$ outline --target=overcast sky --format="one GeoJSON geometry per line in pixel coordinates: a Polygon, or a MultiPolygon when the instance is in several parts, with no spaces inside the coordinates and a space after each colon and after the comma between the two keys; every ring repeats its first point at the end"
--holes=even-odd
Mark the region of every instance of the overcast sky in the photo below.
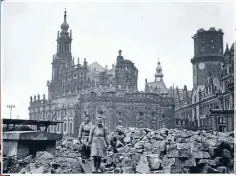
{"type": "Polygon", "coordinates": [[[226,41],[231,45],[234,40],[234,7],[233,3],[185,3],[132,2],[126,3],[103,2],[97,3],[92,2],[86,3],[35,3],[37,2],[26,3],[6,2],[2,4],[1,14],[2,18],[1,24],[2,30],[2,70],[2,118],[9,118],[9,113],[8,104],[13,104],[17,107],[13,111],[12,118],[16,118],[18,114],[22,118],[28,118],[28,109],[30,97],[37,94],[43,95],[45,93],[47,98],[47,89],[46,82],[51,79],[51,67],[52,57],[56,52],[56,41],[57,33],[63,21],[64,8],[67,8],[67,20],[73,35],[72,48],[72,54],[75,58],[80,57],[81,61],[86,56],[88,63],[97,62],[104,67],[107,64],[109,69],[115,61],[118,54],[118,50],[122,49],[124,58],[132,60],[139,71],[138,80],[138,86],[139,90],[144,90],[145,77],[149,81],[153,81],[159,53],[164,75],[164,80],[168,88],[173,84],[181,89],[185,84],[191,91],[192,87],[192,67],[190,60],[193,56],[193,41],[191,37],[196,33],[197,29],[202,28],[208,29],[211,27],[222,28],[224,35],[224,48],[226,41]]]}

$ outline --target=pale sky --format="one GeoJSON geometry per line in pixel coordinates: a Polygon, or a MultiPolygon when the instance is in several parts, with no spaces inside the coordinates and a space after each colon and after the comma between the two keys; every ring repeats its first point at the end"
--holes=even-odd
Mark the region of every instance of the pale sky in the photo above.
{"type": "Polygon", "coordinates": [[[89,64],[96,61],[105,68],[107,64],[109,69],[115,61],[120,48],[124,57],[131,60],[139,70],[138,81],[138,87],[140,91],[144,90],[145,78],[149,81],[153,81],[159,53],[160,60],[163,70],[165,83],[168,88],[174,84],[180,88],[187,84],[188,89],[192,90],[192,66],[190,61],[193,56],[193,39],[191,38],[199,28],[209,29],[211,27],[221,28],[224,33],[224,48],[226,43],[232,44],[234,40],[235,18],[233,3],[203,3],[185,2],[172,3],[150,2],[122,2],[124,3],[112,2],[64,3],[36,2],[26,3],[6,2],[2,3],[1,12],[2,17],[1,26],[2,36],[1,40],[2,76],[2,118],[9,118],[9,110],[6,105],[12,104],[17,107],[13,109],[12,118],[28,118],[28,109],[30,96],[47,94],[47,88],[46,84],[47,80],[51,80],[51,67],[52,57],[56,52],[56,43],[57,33],[63,21],[64,8],[67,8],[67,21],[72,31],[73,40],[72,43],[72,54],[75,58],[76,62],[78,57],[82,60],[86,57],[89,64]]]}

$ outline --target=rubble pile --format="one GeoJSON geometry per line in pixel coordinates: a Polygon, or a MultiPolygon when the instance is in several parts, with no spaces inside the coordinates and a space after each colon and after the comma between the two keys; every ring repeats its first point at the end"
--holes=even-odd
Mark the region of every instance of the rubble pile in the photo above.
{"type": "Polygon", "coordinates": [[[77,158],[69,157],[63,157],[50,154],[50,153],[41,151],[36,153],[38,154],[34,157],[31,155],[27,157],[22,160],[17,160],[17,163],[14,164],[15,167],[13,167],[13,163],[11,169],[7,172],[9,173],[30,174],[46,174],[44,173],[51,174],[63,174],[78,173],[82,173],[82,169],[77,158]]]}
{"type": "MultiPolygon", "coordinates": [[[[102,171],[105,173],[125,173],[129,174],[136,173],[144,174],[155,173],[179,173],[233,173],[234,161],[234,133],[224,133],[212,131],[211,132],[201,131],[192,131],[173,129],[160,129],[154,131],[146,128],[142,129],[117,127],[116,130],[109,135],[109,139],[111,146],[107,151],[107,157],[103,159],[101,166],[102,171]]],[[[12,168],[7,173],[35,173],[39,174],[48,173],[62,174],[71,173],[84,173],[78,159],[82,148],[82,145],[77,138],[65,137],[61,141],[57,142],[56,151],[55,155],[45,152],[37,152],[36,157],[29,156],[22,160],[14,160],[18,161],[10,167],[12,168]]]]}
{"type": "Polygon", "coordinates": [[[64,136],[62,140],[61,141],[57,141],[56,148],[56,155],[61,156],[78,157],[80,156],[80,153],[82,149],[82,145],[79,141],[78,139],[72,137],[64,136]]]}
{"type": "Polygon", "coordinates": [[[55,155],[53,155],[45,151],[43,151],[37,152],[36,156],[31,155],[21,160],[17,158],[14,159],[12,158],[10,163],[8,162],[10,166],[10,170],[9,171],[7,167],[5,170],[6,173],[10,173],[31,174],[46,174],[44,173],[53,174],[60,174],[81,173],[83,172],[80,164],[79,163],[79,159],[81,147],[80,148],[81,145],[77,139],[66,136],[64,136],[62,140],[57,142],[56,147],[55,155]]]}
{"type": "Polygon", "coordinates": [[[172,129],[161,129],[154,131],[147,129],[123,129],[123,133],[119,132],[112,133],[109,137],[111,142],[115,139],[116,143],[117,151],[110,149],[108,153],[108,156],[102,167],[105,173],[130,173],[128,174],[137,173],[180,173],[233,173],[234,162],[233,158],[234,148],[234,138],[233,133],[225,133],[210,131],[212,132],[200,131],[192,131],[172,129]]]}

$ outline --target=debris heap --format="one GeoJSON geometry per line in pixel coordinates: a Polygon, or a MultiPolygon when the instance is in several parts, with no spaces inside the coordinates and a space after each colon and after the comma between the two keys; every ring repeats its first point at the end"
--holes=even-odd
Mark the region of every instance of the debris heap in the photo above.
{"type": "Polygon", "coordinates": [[[43,151],[37,152],[36,156],[31,155],[23,159],[15,158],[8,158],[8,161],[5,160],[4,165],[4,173],[9,173],[32,174],[68,174],[73,173],[71,174],[81,173],[83,172],[80,164],[79,163],[79,159],[80,155],[81,145],[77,139],[66,136],[62,140],[57,142],[56,151],[55,150],[55,155],[53,155],[45,151],[43,151]]]}
{"type": "Polygon", "coordinates": [[[80,153],[82,149],[82,145],[79,141],[78,138],[68,137],[69,136],[64,136],[62,140],[61,141],[57,141],[56,151],[56,155],[61,156],[75,157],[79,157],[80,155],[80,153]]]}
{"type": "MultiPolygon", "coordinates": [[[[118,126],[114,132],[110,133],[109,138],[111,146],[107,151],[107,157],[103,159],[103,162],[101,166],[104,173],[125,173],[129,174],[136,173],[144,174],[155,173],[172,173],[170,174],[179,173],[233,173],[234,161],[234,133],[224,133],[212,131],[192,131],[173,129],[164,129],[164,128],[154,131],[146,128],[142,129],[132,128],[125,128],[118,126]]],[[[82,173],[83,171],[78,159],[83,145],[76,138],[68,137],[64,137],[61,141],[57,142],[56,153],[55,155],[45,152],[37,152],[36,157],[29,156],[22,160],[15,160],[15,164],[12,165],[8,173],[36,173],[40,174],[47,173],[63,174],[76,173],[82,173]]]]}
{"type": "Polygon", "coordinates": [[[155,131],[148,129],[123,129],[123,134],[120,129],[110,135],[110,140],[112,144],[115,141],[117,151],[113,149],[110,149],[106,161],[103,165],[104,172],[109,173],[141,173],[145,174],[152,173],[208,173],[233,173],[234,161],[234,133],[224,133],[212,131],[208,132],[204,131],[192,131],[172,129],[160,129],[155,131]]]}

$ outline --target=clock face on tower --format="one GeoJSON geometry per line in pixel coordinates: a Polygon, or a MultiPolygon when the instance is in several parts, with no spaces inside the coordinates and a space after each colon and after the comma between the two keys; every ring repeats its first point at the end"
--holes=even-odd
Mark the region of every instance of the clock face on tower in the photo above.
{"type": "Polygon", "coordinates": [[[202,70],[205,68],[205,64],[204,63],[200,63],[199,65],[199,69],[202,70]]]}

